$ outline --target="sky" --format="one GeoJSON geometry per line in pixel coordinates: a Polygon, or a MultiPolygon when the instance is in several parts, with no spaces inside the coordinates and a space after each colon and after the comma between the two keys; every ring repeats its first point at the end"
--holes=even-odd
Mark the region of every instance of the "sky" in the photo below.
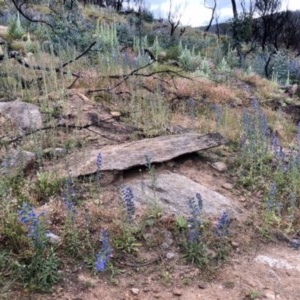
{"type": "MultiPolygon", "coordinates": [[[[211,17],[211,10],[205,8],[203,4],[203,0],[172,0],[173,6],[172,12],[173,11],[177,10],[181,12],[181,21],[182,25],[195,27],[199,26],[203,26],[207,25],[211,17]]],[[[148,5],[151,11],[154,13],[155,17],[159,17],[166,18],[169,11],[170,5],[170,0],[148,0],[148,5]]],[[[232,18],[232,13],[231,0],[217,0],[217,10],[216,12],[219,17],[219,22],[225,21],[232,18]]],[[[300,0],[282,0],[282,9],[286,9],[287,5],[290,10],[300,10],[300,0]]],[[[238,6],[240,1],[236,0],[238,6]]],[[[211,0],[206,0],[207,4],[211,0]]]]}

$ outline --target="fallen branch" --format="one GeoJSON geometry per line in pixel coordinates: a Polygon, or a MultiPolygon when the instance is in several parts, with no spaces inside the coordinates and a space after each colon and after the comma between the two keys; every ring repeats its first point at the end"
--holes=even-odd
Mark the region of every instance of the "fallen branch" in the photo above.
{"type": "Polygon", "coordinates": [[[170,70],[166,70],[156,71],[149,73],[146,74],[142,73],[137,73],[140,71],[148,67],[154,63],[156,61],[151,61],[151,62],[139,68],[134,70],[128,74],[124,75],[113,75],[107,76],[107,78],[112,79],[123,79],[114,86],[112,88],[89,90],[87,91],[87,95],[88,95],[99,92],[106,92],[111,93],[111,91],[115,89],[130,78],[130,77],[135,76],[146,77],[150,77],[159,74],[170,74],[174,75],[187,79],[192,80],[192,78],[183,75],[178,72],[170,70]]]}
{"type": "MultiPolygon", "coordinates": [[[[57,73],[63,72],[62,73],[63,75],[67,75],[69,73],[61,70],[63,69],[63,68],[72,63],[78,60],[82,57],[87,54],[90,49],[96,44],[96,42],[92,42],[87,49],[83,51],[83,52],[74,59],[70,60],[62,65],[62,66],[51,69],[49,67],[43,68],[39,66],[34,66],[30,65],[25,61],[18,55],[14,54],[10,57],[13,58],[20,64],[25,67],[29,69],[44,71],[45,71],[49,72],[54,71],[57,73]]],[[[79,75],[75,73],[71,73],[73,77],[80,78],[80,75],[79,75]]],[[[41,77],[37,78],[40,79],[40,78],[41,77]]]]}
{"type": "Polygon", "coordinates": [[[83,129],[87,129],[92,126],[101,127],[99,126],[101,122],[105,122],[113,119],[113,117],[111,117],[103,120],[98,120],[95,122],[90,123],[82,126],[74,125],[61,124],[51,125],[41,128],[37,129],[27,132],[22,135],[20,135],[9,140],[5,140],[6,137],[0,137],[0,143],[2,142],[7,145],[10,144],[21,141],[22,139],[26,137],[34,134],[38,132],[54,129],[63,128],[68,128],[81,130],[83,129]]]}
{"type": "Polygon", "coordinates": [[[53,29],[54,31],[54,29],[53,25],[47,22],[48,21],[40,20],[36,20],[31,18],[27,15],[25,13],[22,9],[22,6],[26,4],[24,2],[19,5],[18,5],[16,0],[12,0],[12,2],[15,7],[20,14],[26,19],[31,22],[36,23],[41,23],[46,25],[50,27],[52,31],[53,29]]]}

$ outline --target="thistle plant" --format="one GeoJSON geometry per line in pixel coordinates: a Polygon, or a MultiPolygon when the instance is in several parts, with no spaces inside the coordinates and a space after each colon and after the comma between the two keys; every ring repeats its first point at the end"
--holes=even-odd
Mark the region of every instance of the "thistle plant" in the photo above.
{"type": "Polygon", "coordinates": [[[96,255],[96,262],[95,266],[96,268],[96,272],[104,272],[107,268],[108,264],[110,260],[111,254],[112,249],[109,242],[109,236],[107,230],[102,230],[101,235],[101,241],[102,243],[100,253],[99,251],[96,255]]]}
{"type": "Polygon", "coordinates": [[[10,23],[8,28],[8,32],[9,36],[15,39],[20,39],[25,33],[20,20],[20,16],[21,15],[17,14],[17,18],[16,16],[10,23]]]}

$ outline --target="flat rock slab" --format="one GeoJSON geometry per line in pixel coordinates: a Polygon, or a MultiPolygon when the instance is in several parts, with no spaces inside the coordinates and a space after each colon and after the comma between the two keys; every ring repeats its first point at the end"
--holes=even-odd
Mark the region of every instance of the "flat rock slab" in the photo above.
{"type": "Polygon", "coordinates": [[[233,204],[230,199],[182,175],[174,173],[165,173],[157,175],[154,185],[153,183],[153,179],[149,178],[144,179],[140,178],[133,179],[126,182],[127,186],[131,187],[136,202],[145,205],[149,205],[156,204],[164,210],[164,212],[177,215],[190,216],[191,212],[188,203],[188,198],[195,198],[196,193],[200,193],[203,201],[203,213],[210,216],[219,217],[221,216],[222,212],[226,211],[232,216],[237,214],[239,210],[233,204]]]}
{"type": "Polygon", "coordinates": [[[276,245],[278,246],[268,249],[268,248],[263,252],[259,254],[254,258],[254,262],[256,263],[265,265],[272,269],[276,270],[280,269],[285,270],[295,270],[299,272],[300,272],[300,252],[291,248],[287,247],[286,243],[284,246],[280,245],[276,245]]]}
{"type": "MultiPolygon", "coordinates": [[[[146,156],[150,157],[152,163],[157,163],[167,161],[184,154],[195,152],[219,146],[224,144],[225,140],[220,134],[216,133],[201,135],[194,133],[185,133],[176,135],[162,136],[154,138],[141,140],[122,144],[105,146],[99,149],[95,150],[86,149],[81,152],[72,154],[66,157],[69,166],[70,175],[74,177],[89,175],[97,172],[97,168],[96,163],[98,154],[101,153],[102,157],[102,162],[101,171],[122,171],[133,167],[145,165],[146,163],[146,156]]],[[[61,176],[65,176],[66,172],[65,167],[59,167],[61,176]]]]}

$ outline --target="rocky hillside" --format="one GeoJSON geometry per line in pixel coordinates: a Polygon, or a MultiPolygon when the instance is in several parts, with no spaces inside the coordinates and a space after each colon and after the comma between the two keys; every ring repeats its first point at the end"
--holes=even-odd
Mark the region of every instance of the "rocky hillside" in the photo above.
{"type": "Polygon", "coordinates": [[[299,262],[300,138],[299,116],[300,103],[297,79],[299,60],[291,51],[274,57],[272,81],[263,77],[266,55],[260,51],[250,54],[242,67],[229,38],[206,35],[198,29],[180,27],[171,37],[168,25],[140,14],[124,15],[111,10],[90,5],[83,6],[75,1],[61,3],[28,1],[27,5],[14,1],[0,1],[1,12],[0,25],[0,159],[1,163],[0,186],[0,294],[3,299],[196,299],[297,299],[299,292],[299,262]],[[289,65],[282,64],[288,57],[289,65]]]}

